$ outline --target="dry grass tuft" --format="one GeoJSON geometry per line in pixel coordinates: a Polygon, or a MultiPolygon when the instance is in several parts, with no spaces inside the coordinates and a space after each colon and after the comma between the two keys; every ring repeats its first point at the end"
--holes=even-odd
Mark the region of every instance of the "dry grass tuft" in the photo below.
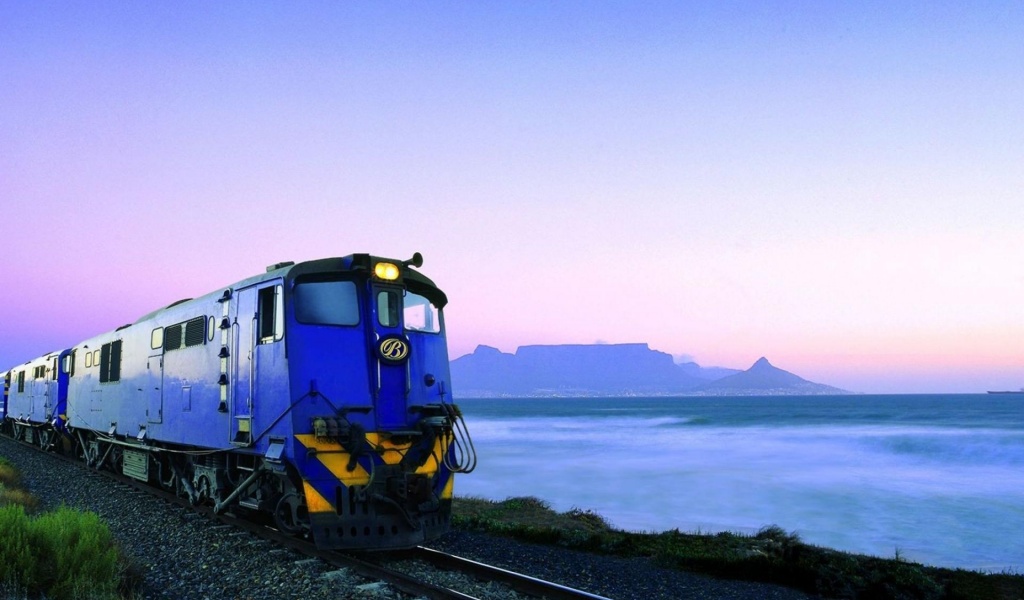
{"type": "Polygon", "coordinates": [[[23,489],[11,488],[0,486],[0,506],[13,504],[22,506],[27,513],[33,513],[37,511],[39,507],[39,502],[36,497],[23,489]]]}
{"type": "Polygon", "coordinates": [[[0,456],[0,486],[11,487],[16,487],[20,485],[21,480],[20,473],[16,470],[14,466],[5,459],[0,456]]]}

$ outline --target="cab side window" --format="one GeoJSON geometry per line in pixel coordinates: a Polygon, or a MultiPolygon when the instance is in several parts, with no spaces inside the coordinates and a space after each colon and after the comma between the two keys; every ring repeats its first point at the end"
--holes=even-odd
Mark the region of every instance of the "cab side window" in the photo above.
{"type": "Polygon", "coordinates": [[[272,343],[283,338],[284,329],[283,290],[283,285],[276,285],[258,290],[258,336],[260,344],[272,343]]]}

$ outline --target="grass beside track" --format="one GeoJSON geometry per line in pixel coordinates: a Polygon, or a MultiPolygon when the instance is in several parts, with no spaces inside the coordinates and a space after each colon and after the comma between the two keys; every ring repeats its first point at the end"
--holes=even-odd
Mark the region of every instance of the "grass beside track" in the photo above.
{"type": "Polygon", "coordinates": [[[21,487],[21,475],[10,462],[0,456],[0,598],[41,597],[57,600],[96,599],[113,599],[130,597],[137,582],[136,571],[118,549],[107,526],[96,514],[62,507],[54,511],[37,514],[38,500],[21,487]]]}
{"type": "Polygon", "coordinates": [[[456,497],[454,501],[453,523],[456,528],[479,531],[524,541],[623,557],[650,557],[661,566],[706,574],[722,578],[774,583],[795,588],[827,598],[887,600],[937,600],[1024,599],[1024,574],[987,574],[968,570],[931,567],[906,561],[898,556],[888,559],[846,553],[803,543],[795,533],[788,533],[776,526],[765,527],[755,535],[684,533],[675,530],[659,533],[624,532],[612,529],[601,515],[575,508],[558,514],[544,501],[531,497],[511,498],[498,502],[475,498],[456,497]]]}

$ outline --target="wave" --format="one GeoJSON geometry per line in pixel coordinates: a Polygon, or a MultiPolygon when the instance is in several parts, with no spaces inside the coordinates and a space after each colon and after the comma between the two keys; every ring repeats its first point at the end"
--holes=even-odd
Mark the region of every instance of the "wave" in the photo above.
{"type": "Polygon", "coordinates": [[[466,414],[480,458],[480,467],[470,476],[459,479],[457,492],[497,499],[520,495],[541,496],[560,511],[576,506],[598,511],[618,527],[659,531],[669,529],[737,530],[775,523],[814,543],[855,552],[890,556],[897,546],[912,560],[953,567],[1022,569],[1018,541],[1004,532],[1024,530],[1024,430],[1020,414],[998,417],[979,409],[973,419],[955,415],[915,415],[901,409],[849,409],[859,416],[845,414],[846,405],[823,408],[825,401],[790,402],[780,408],[757,401],[733,400],[726,411],[713,402],[651,404],[648,411],[606,404],[598,408],[627,410],[588,410],[583,403],[544,411],[546,404],[514,405],[514,417],[493,406],[487,415],[466,414]]]}

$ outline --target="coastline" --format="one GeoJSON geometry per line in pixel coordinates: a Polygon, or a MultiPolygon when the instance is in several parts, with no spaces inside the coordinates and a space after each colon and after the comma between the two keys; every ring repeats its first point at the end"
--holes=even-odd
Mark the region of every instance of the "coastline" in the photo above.
{"type": "Polygon", "coordinates": [[[660,532],[628,532],[611,528],[600,514],[576,509],[557,514],[544,500],[531,497],[511,498],[498,502],[456,495],[453,522],[454,537],[466,532],[508,539],[539,546],[627,559],[644,559],[661,568],[703,575],[721,579],[785,587],[818,597],[868,597],[878,599],[930,598],[949,600],[970,600],[981,598],[1016,600],[1024,596],[1024,574],[987,572],[930,566],[909,561],[897,550],[888,558],[850,553],[805,543],[794,533],[788,533],[779,526],[766,526],[753,535],[729,533],[686,533],[676,530],[660,532]]]}
{"type": "Polygon", "coordinates": [[[1024,528],[1019,506],[1024,497],[1024,476],[1017,466],[1024,455],[1024,403],[1007,395],[921,395],[827,397],[619,398],[460,400],[483,467],[456,483],[456,493],[496,500],[521,495],[540,497],[562,512],[578,506],[601,513],[617,528],[629,531],[696,530],[753,533],[772,522],[797,531],[806,542],[859,554],[891,557],[897,548],[909,560],[948,568],[1023,571],[1018,542],[996,532],[1024,528]]]}

